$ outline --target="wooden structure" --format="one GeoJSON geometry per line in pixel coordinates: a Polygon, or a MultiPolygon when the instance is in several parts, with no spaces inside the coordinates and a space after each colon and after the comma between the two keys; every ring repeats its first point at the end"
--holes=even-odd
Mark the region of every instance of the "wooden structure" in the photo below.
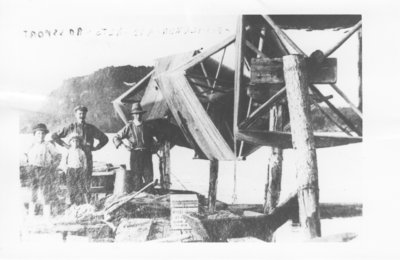
{"type": "Polygon", "coordinates": [[[245,158],[262,146],[269,146],[275,148],[275,160],[271,160],[270,169],[274,169],[273,177],[269,178],[266,187],[266,201],[264,212],[271,213],[279,200],[282,149],[295,148],[304,160],[298,166],[298,171],[304,171],[298,180],[300,208],[302,224],[308,226],[310,237],[319,236],[318,195],[318,188],[315,149],[362,142],[362,130],[328,100],[333,96],[324,96],[315,84],[329,85],[362,120],[361,106],[362,102],[361,89],[361,50],[359,63],[360,83],[360,99],[358,107],[354,105],[341,89],[336,85],[337,75],[337,59],[329,58],[348,38],[361,29],[361,16],[357,15],[247,15],[238,17],[236,34],[229,37],[212,47],[202,52],[194,51],[162,58],[157,60],[153,71],[137,84],[113,102],[115,109],[123,120],[127,122],[126,104],[140,101],[144,109],[148,111],[145,120],[168,118],[170,123],[177,126],[189,145],[195,152],[197,158],[210,160],[210,211],[215,209],[215,204],[218,160],[234,160],[245,158]],[[282,29],[325,29],[327,28],[349,28],[343,38],[331,48],[325,51],[317,50],[308,57],[282,29]],[[310,105],[318,109],[344,133],[340,136],[313,132],[310,117],[310,105]],[[227,48],[234,48],[236,57],[234,66],[224,63],[227,48]],[[302,64],[294,69],[287,64],[296,60],[302,64]],[[320,103],[324,103],[335,116],[323,109],[320,103]]]}

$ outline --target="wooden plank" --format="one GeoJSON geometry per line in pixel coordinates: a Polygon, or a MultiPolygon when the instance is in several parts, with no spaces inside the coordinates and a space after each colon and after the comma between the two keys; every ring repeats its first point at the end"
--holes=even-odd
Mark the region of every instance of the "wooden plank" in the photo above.
{"type": "Polygon", "coordinates": [[[343,98],[352,109],[361,119],[363,118],[362,115],[361,111],[356,107],[344,93],[344,92],[339,89],[335,84],[330,84],[331,87],[343,98]]]}
{"type": "Polygon", "coordinates": [[[356,32],[362,27],[362,22],[360,21],[348,31],[346,35],[345,35],[332,47],[326,51],[324,52],[324,56],[327,57],[331,55],[334,52],[345,42],[356,32]]]}
{"type": "MultiPolygon", "coordinates": [[[[348,136],[352,136],[352,134],[345,128],[338,123],[340,122],[338,122],[320,106],[317,101],[316,101],[312,98],[310,98],[310,100],[315,107],[325,116],[332,122],[341,130],[347,134],[348,136]]],[[[323,101],[322,99],[321,102],[323,101]]]]}
{"type": "Polygon", "coordinates": [[[161,148],[159,162],[160,180],[160,184],[162,188],[162,189],[169,190],[171,185],[171,180],[170,176],[171,170],[170,164],[171,165],[170,153],[171,145],[169,141],[165,141],[162,147],[161,148]]]}
{"type": "Polygon", "coordinates": [[[135,94],[135,92],[137,92],[146,87],[146,84],[143,84],[148,80],[150,80],[150,77],[153,75],[154,71],[153,69],[150,73],[149,73],[142,79],[136,84],[116,99],[116,100],[121,102],[125,102],[124,99],[135,94]]]}
{"type": "Polygon", "coordinates": [[[210,56],[218,52],[231,44],[235,41],[236,35],[231,35],[221,42],[205,51],[196,55],[193,59],[175,68],[177,70],[183,70],[185,71],[192,67],[201,62],[210,56]]]}
{"type": "MultiPolygon", "coordinates": [[[[292,138],[290,133],[284,132],[265,131],[257,130],[239,130],[237,138],[238,140],[247,142],[252,144],[256,144],[266,146],[270,146],[281,147],[284,149],[293,148],[292,143],[292,138]]],[[[362,142],[362,137],[334,136],[330,136],[325,134],[315,133],[314,135],[316,148],[322,148],[338,146],[362,142]]]]}
{"type": "Polygon", "coordinates": [[[211,160],[210,163],[210,173],[209,182],[208,201],[208,212],[213,214],[216,210],[216,197],[217,193],[218,177],[218,171],[219,165],[218,160],[211,160]]]}
{"type": "Polygon", "coordinates": [[[296,178],[298,190],[299,212],[300,222],[305,234],[308,238],[321,237],[321,227],[319,213],[319,198],[318,171],[316,151],[311,121],[310,110],[310,105],[308,91],[307,65],[304,56],[296,55],[288,55],[283,57],[284,75],[286,84],[286,88],[290,117],[293,146],[295,150],[297,159],[296,162],[296,178]]]}
{"type": "MultiPolygon", "coordinates": [[[[323,99],[323,102],[327,104],[330,109],[344,122],[351,130],[355,132],[360,136],[362,136],[362,135],[361,131],[356,128],[353,123],[344,116],[331,102],[325,99],[323,99]]],[[[323,96],[321,92],[313,85],[311,83],[310,87],[311,91],[318,96],[322,98],[323,96]]]]}
{"type": "Polygon", "coordinates": [[[219,131],[211,120],[193,91],[183,72],[175,72],[173,73],[165,73],[158,76],[156,80],[164,96],[173,115],[179,126],[189,140],[194,140],[206,157],[211,160],[213,159],[224,160],[234,160],[234,155],[219,131]]]}
{"type": "Polygon", "coordinates": [[[270,58],[253,58],[251,61],[251,75],[250,79],[251,84],[258,84],[262,83],[275,84],[284,84],[283,73],[283,66],[282,59],[280,58],[268,59],[270,58]]]}
{"type": "Polygon", "coordinates": [[[358,95],[359,99],[358,108],[362,113],[363,107],[362,86],[362,31],[361,28],[358,32],[358,70],[359,88],[358,95]]]}
{"type": "MultiPolygon", "coordinates": [[[[271,154],[269,158],[268,164],[267,175],[267,181],[265,187],[265,193],[264,198],[265,198],[263,214],[270,214],[275,209],[278,204],[280,196],[281,187],[282,171],[283,149],[280,147],[271,147],[271,154]]],[[[269,122],[269,131],[283,131],[283,105],[279,104],[273,107],[270,111],[269,122]]]]}
{"type": "MultiPolygon", "coordinates": [[[[244,57],[245,30],[244,27],[244,16],[242,15],[238,17],[237,26],[235,48],[236,46],[236,61],[235,66],[234,89],[234,98],[233,127],[233,131],[235,139],[236,139],[236,135],[238,131],[239,114],[240,108],[240,98],[242,79],[243,75],[244,57]]],[[[236,147],[236,141],[234,143],[236,147]]],[[[236,148],[234,152],[236,153],[236,148]]]]}
{"type": "Polygon", "coordinates": [[[246,46],[250,48],[249,49],[256,53],[258,57],[259,56],[264,58],[268,58],[263,52],[259,50],[250,42],[246,40],[246,46]]]}
{"type": "MultiPolygon", "coordinates": [[[[275,58],[271,59],[267,58],[253,58],[251,61],[251,84],[283,84],[285,83],[283,75],[283,64],[281,58],[275,58]]],[[[337,59],[333,58],[324,60],[316,66],[312,59],[307,59],[307,65],[309,81],[314,84],[319,84],[336,83],[337,79],[337,59]]]]}
{"type": "Polygon", "coordinates": [[[250,116],[244,121],[239,125],[239,129],[244,129],[248,127],[258,119],[262,114],[273,106],[276,102],[284,97],[285,97],[285,92],[286,90],[287,89],[283,88],[280,90],[273,96],[267,101],[250,114],[250,116]]]}

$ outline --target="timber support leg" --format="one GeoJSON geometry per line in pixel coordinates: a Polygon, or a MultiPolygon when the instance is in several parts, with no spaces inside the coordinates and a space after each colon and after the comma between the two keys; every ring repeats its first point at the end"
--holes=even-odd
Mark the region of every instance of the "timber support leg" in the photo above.
{"type": "MultiPolygon", "coordinates": [[[[282,166],[282,160],[283,150],[278,147],[271,147],[271,153],[268,164],[267,180],[265,188],[265,193],[264,214],[271,214],[278,204],[281,190],[282,166]]],[[[270,117],[269,130],[274,131],[282,131],[283,127],[282,118],[282,105],[278,104],[273,107],[270,111],[270,117]]]]}
{"type": "Polygon", "coordinates": [[[210,163],[210,175],[209,184],[208,203],[208,209],[209,213],[214,213],[216,210],[216,196],[217,192],[218,176],[219,161],[217,160],[211,160],[210,163]]]}
{"type": "Polygon", "coordinates": [[[297,180],[300,223],[304,231],[307,239],[321,236],[321,230],[319,214],[319,198],[318,175],[317,162],[314,138],[310,117],[310,104],[308,92],[308,86],[307,69],[305,57],[300,55],[289,55],[283,57],[284,75],[286,87],[290,118],[293,147],[295,151],[296,161],[297,180]]]}

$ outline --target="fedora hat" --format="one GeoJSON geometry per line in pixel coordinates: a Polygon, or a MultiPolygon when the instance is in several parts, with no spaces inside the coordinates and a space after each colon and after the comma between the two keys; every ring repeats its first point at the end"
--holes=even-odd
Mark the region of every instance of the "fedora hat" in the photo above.
{"type": "Polygon", "coordinates": [[[74,108],[74,112],[79,111],[83,111],[81,112],[87,113],[88,111],[87,107],[80,105],[79,105],[74,108]]]}
{"type": "Polygon", "coordinates": [[[141,103],[133,103],[132,106],[131,110],[131,114],[141,114],[147,112],[143,110],[140,104],[141,103]]]}
{"type": "Polygon", "coordinates": [[[38,124],[34,126],[33,125],[32,131],[34,135],[36,131],[42,131],[46,134],[50,132],[49,131],[46,126],[45,124],[41,123],[38,124]]]}

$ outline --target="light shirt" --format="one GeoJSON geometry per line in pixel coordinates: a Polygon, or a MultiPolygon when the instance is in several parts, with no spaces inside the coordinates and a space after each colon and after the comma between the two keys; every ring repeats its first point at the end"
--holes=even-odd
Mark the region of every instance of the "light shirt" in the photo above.
{"type": "Polygon", "coordinates": [[[58,160],[59,154],[56,150],[54,146],[54,145],[49,142],[44,142],[40,143],[34,143],[30,148],[27,153],[28,164],[34,166],[45,167],[56,166],[53,164],[56,164],[58,160]]]}
{"type": "Polygon", "coordinates": [[[86,158],[85,154],[83,150],[79,148],[70,148],[67,153],[66,158],[66,167],[69,168],[73,168],[75,169],[82,168],[86,169],[86,158]]]}

